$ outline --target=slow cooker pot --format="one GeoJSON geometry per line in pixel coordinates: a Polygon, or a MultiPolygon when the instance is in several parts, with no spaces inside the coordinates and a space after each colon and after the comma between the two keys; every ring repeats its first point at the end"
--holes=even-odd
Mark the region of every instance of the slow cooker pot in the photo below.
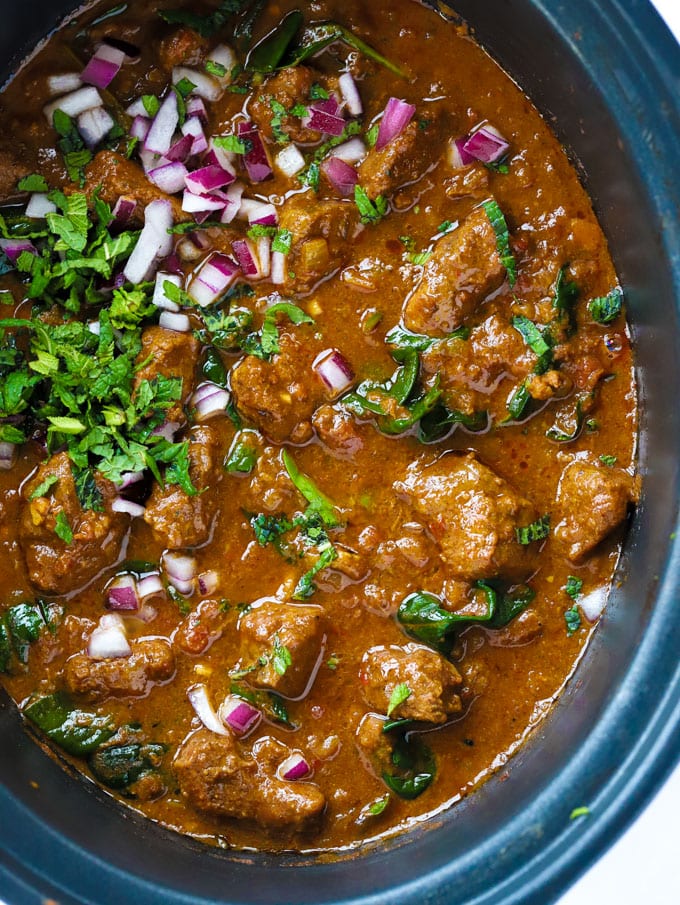
{"type": "MultiPolygon", "coordinates": [[[[639,454],[644,489],[608,607],[575,676],[552,713],[507,767],[467,800],[402,837],[335,860],[233,853],[205,847],[145,822],[44,753],[28,735],[12,702],[0,697],[0,897],[10,905],[32,905],[52,898],[62,905],[138,903],[153,905],[218,902],[235,905],[295,903],[511,905],[549,905],[623,830],[673,767],[680,754],[680,617],[677,606],[680,577],[680,532],[676,537],[680,491],[680,407],[676,402],[680,377],[680,181],[677,177],[677,150],[680,145],[680,52],[648,0],[456,0],[455,7],[473,28],[478,39],[518,82],[549,120],[581,171],[606,234],[626,293],[636,351],[642,415],[639,454]],[[571,809],[587,805],[591,817],[570,822],[571,809]]],[[[72,0],[1,1],[0,59],[8,76],[29,49],[75,7],[72,0]]]]}

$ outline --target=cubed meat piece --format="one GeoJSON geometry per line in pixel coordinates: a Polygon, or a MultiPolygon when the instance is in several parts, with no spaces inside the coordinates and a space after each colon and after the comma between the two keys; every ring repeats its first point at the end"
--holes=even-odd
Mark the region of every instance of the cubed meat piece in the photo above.
{"type": "Polygon", "coordinates": [[[206,652],[212,644],[221,637],[228,620],[229,616],[221,604],[213,600],[205,600],[180,623],[173,637],[173,644],[182,652],[196,657],[206,652]]]}
{"type": "Polygon", "coordinates": [[[559,483],[557,501],[561,518],[554,531],[555,538],[567,548],[567,555],[572,562],[580,562],[612,531],[623,522],[627,514],[629,504],[633,499],[631,478],[625,471],[604,466],[598,466],[576,459],[564,469],[559,483]]]}
{"type": "Polygon", "coordinates": [[[490,629],[486,632],[488,644],[494,647],[518,647],[528,645],[543,635],[543,624],[537,612],[532,609],[527,609],[501,629],[490,629]]]}
{"type": "Polygon", "coordinates": [[[104,568],[111,565],[118,559],[129,518],[124,515],[112,512],[111,505],[117,494],[113,484],[95,472],[94,480],[102,498],[103,511],[83,510],[77,495],[70,459],[65,451],[54,456],[42,465],[23,488],[24,501],[20,517],[19,537],[32,583],[45,592],[63,594],[83,586],[104,568]],[[69,544],[55,533],[58,521],[63,524],[64,519],[74,536],[69,544]],[[42,483],[57,478],[44,496],[31,500],[31,496],[42,483]]]}
{"type": "Polygon", "coordinates": [[[380,150],[372,149],[358,168],[359,182],[372,200],[381,195],[388,196],[402,186],[415,182],[436,160],[439,155],[439,141],[433,146],[432,141],[438,131],[437,122],[417,118],[412,120],[402,133],[380,150]],[[422,128],[421,123],[428,123],[427,128],[422,128]]]}
{"type": "Polygon", "coordinates": [[[253,820],[263,827],[269,829],[300,831],[320,816],[325,807],[325,796],[315,784],[306,782],[289,783],[281,780],[253,758],[242,753],[236,741],[231,735],[223,736],[201,729],[189,737],[180,748],[174,761],[173,768],[183,796],[197,810],[219,817],[253,820]]]}
{"type": "Polygon", "coordinates": [[[234,367],[231,373],[231,384],[235,403],[242,416],[275,443],[281,443],[291,438],[295,442],[304,442],[311,437],[312,429],[310,419],[316,407],[324,399],[324,386],[312,369],[313,362],[320,349],[317,341],[310,336],[301,339],[290,334],[280,336],[280,352],[269,362],[254,356],[247,356],[234,367]]]}
{"type": "Polygon", "coordinates": [[[331,452],[342,458],[350,458],[363,448],[363,441],[360,434],[360,429],[355,419],[344,409],[335,407],[331,405],[322,405],[314,412],[312,423],[320,440],[331,452]]]}
{"type": "Polygon", "coordinates": [[[295,699],[304,695],[313,679],[325,640],[323,611],[315,606],[274,603],[265,603],[246,613],[241,619],[239,625],[242,640],[241,657],[241,668],[247,668],[256,663],[262,657],[266,662],[247,674],[247,680],[252,686],[270,689],[286,697],[295,699]],[[285,665],[286,658],[290,660],[289,665],[285,665]]]}
{"type": "Polygon", "coordinates": [[[145,697],[154,684],[170,680],[175,672],[175,661],[171,646],[168,642],[157,638],[148,638],[131,641],[132,654],[128,657],[98,660],[90,658],[87,654],[77,654],[66,662],[64,676],[67,689],[87,702],[95,703],[110,698],[145,697]]]}
{"type": "Polygon", "coordinates": [[[170,73],[174,67],[182,65],[196,66],[204,59],[210,46],[208,41],[191,28],[181,27],[157,43],[158,60],[161,67],[165,72],[170,73]]]}
{"type": "Polygon", "coordinates": [[[189,476],[198,493],[190,495],[177,484],[155,484],[145,510],[144,519],[153,529],[155,536],[171,549],[197,546],[207,541],[219,504],[219,495],[213,492],[204,492],[215,488],[222,476],[219,438],[213,428],[205,425],[193,429],[189,438],[189,476]]]}
{"type": "Polygon", "coordinates": [[[462,706],[458,692],[463,681],[454,666],[433,650],[413,643],[403,646],[375,647],[368,650],[363,656],[359,674],[364,697],[369,706],[382,713],[386,713],[392,704],[389,716],[395,719],[410,719],[435,723],[444,723],[450,716],[461,712],[462,706]],[[400,702],[394,705],[392,695],[398,696],[400,702]]]}
{"type": "MultiPolygon", "coordinates": [[[[268,77],[261,87],[255,90],[248,108],[248,112],[262,134],[269,140],[277,140],[271,123],[275,115],[271,105],[272,100],[279,103],[288,111],[299,105],[307,106],[310,102],[310,90],[313,83],[324,81],[310,69],[304,66],[298,66],[293,68],[286,68],[275,74],[268,77]]],[[[281,116],[279,129],[290,137],[293,142],[313,143],[319,140],[320,132],[303,127],[300,116],[281,116]]]]}
{"type": "Polygon", "coordinates": [[[131,225],[142,226],[144,222],[144,208],[153,201],[161,199],[170,202],[173,212],[173,218],[176,223],[190,220],[192,216],[182,211],[181,201],[163,192],[150,182],[143,171],[136,163],[113,151],[105,150],[98,153],[85,171],[86,181],[84,188],[74,187],[73,191],[84,191],[91,204],[95,192],[99,189],[99,197],[113,208],[118,200],[123,195],[136,199],[137,206],[131,221],[131,225]]]}
{"type": "Polygon", "coordinates": [[[405,481],[396,483],[395,488],[410,497],[415,511],[426,518],[429,528],[439,545],[442,558],[452,577],[471,582],[479,579],[502,578],[509,580],[524,580],[535,569],[536,543],[521,546],[516,537],[516,529],[527,526],[537,519],[537,513],[532,504],[517,493],[511,485],[478,460],[473,453],[464,456],[446,455],[427,468],[416,462],[410,469],[405,481]]]}
{"type": "Polygon", "coordinates": [[[251,478],[245,502],[245,507],[252,512],[263,511],[269,513],[278,512],[292,508],[298,498],[298,492],[295,488],[282,461],[281,450],[277,447],[267,446],[258,460],[251,478]]]}
{"type": "Polygon", "coordinates": [[[31,172],[30,163],[22,160],[19,154],[0,148],[0,202],[5,202],[21,195],[17,188],[17,184],[20,180],[31,172]]]}
{"type": "Polygon", "coordinates": [[[286,288],[300,288],[316,281],[341,266],[349,255],[349,245],[360,228],[358,210],[353,202],[338,200],[318,200],[306,193],[291,197],[280,210],[280,229],[290,231],[292,235],[292,247],[286,263],[286,288]]]}
{"type": "Polygon", "coordinates": [[[381,779],[384,772],[392,773],[393,769],[392,758],[394,747],[394,735],[384,732],[385,720],[373,713],[366,713],[357,728],[355,740],[363,761],[370,771],[381,779]]]}
{"type": "Polygon", "coordinates": [[[193,392],[195,370],[200,348],[199,342],[189,333],[181,333],[158,326],[150,326],[142,332],[142,348],[137,358],[137,366],[143,365],[135,374],[134,387],[137,392],[142,381],[152,381],[159,375],[168,378],[179,378],[182,382],[180,398],[167,410],[166,421],[182,425],[187,421],[183,407],[193,392]]]}
{"type": "Polygon", "coordinates": [[[421,281],[407,300],[404,311],[404,321],[409,330],[433,336],[446,336],[462,325],[480,303],[504,283],[505,270],[498,253],[495,232],[485,211],[480,208],[475,211],[456,229],[439,240],[424,267],[421,281]]]}

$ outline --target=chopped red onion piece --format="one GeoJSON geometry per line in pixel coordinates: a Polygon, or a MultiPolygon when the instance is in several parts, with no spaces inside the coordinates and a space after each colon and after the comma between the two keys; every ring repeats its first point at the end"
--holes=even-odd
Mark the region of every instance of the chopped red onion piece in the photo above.
{"type": "Polygon", "coordinates": [[[70,117],[75,118],[84,112],[93,108],[103,105],[103,101],[96,88],[89,86],[79,89],[58,99],[47,105],[44,109],[48,122],[52,125],[53,121],[54,112],[58,109],[70,117]]]}
{"type": "Polygon", "coordinates": [[[309,108],[309,116],[302,119],[303,125],[307,128],[333,136],[338,136],[342,134],[346,125],[345,121],[342,117],[330,114],[319,108],[318,101],[317,105],[309,108]]]}
{"type": "Polygon", "coordinates": [[[146,623],[150,623],[156,618],[157,614],[157,610],[152,605],[147,603],[148,604],[143,604],[137,614],[137,618],[146,623]]]}
{"type": "Polygon", "coordinates": [[[295,753],[282,762],[277,771],[277,775],[282,779],[288,781],[296,781],[301,780],[307,777],[312,773],[311,768],[307,762],[301,754],[295,753]]]}
{"type": "Polygon", "coordinates": [[[213,211],[222,211],[226,205],[218,197],[195,194],[186,189],[183,196],[182,210],[186,212],[195,214],[213,211]]]}
{"type": "Polygon", "coordinates": [[[355,188],[358,182],[358,172],[351,166],[338,157],[331,156],[322,162],[320,168],[321,170],[338,193],[346,197],[353,196],[355,188]]]}
{"type": "Polygon", "coordinates": [[[224,44],[220,44],[211,51],[207,56],[207,60],[222,66],[226,69],[224,76],[212,75],[223,88],[231,84],[233,71],[238,62],[237,58],[232,48],[224,44]]]}
{"type": "Polygon", "coordinates": [[[273,204],[267,203],[254,199],[242,199],[238,214],[239,219],[247,220],[252,225],[276,226],[277,222],[277,211],[273,204]]]}
{"type": "Polygon", "coordinates": [[[120,497],[118,497],[113,500],[111,508],[115,513],[127,514],[134,518],[142,517],[145,512],[145,508],[139,504],[133,502],[120,497]]]}
{"type": "Polygon", "coordinates": [[[238,136],[250,142],[251,148],[244,156],[244,164],[250,180],[255,183],[264,181],[273,175],[265,146],[256,126],[251,122],[238,122],[238,136]]]}
{"type": "Polygon", "coordinates": [[[485,124],[470,135],[463,145],[464,152],[473,158],[487,164],[496,162],[506,154],[510,146],[508,141],[503,137],[499,131],[489,124],[485,124]]]}
{"type": "Polygon", "coordinates": [[[57,208],[52,201],[50,201],[47,195],[42,193],[34,193],[31,197],[26,207],[25,214],[29,219],[45,219],[47,214],[56,212],[57,208]]]}
{"type": "Polygon", "coordinates": [[[88,149],[92,150],[104,139],[115,125],[115,122],[108,112],[102,107],[95,107],[80,114],[77,118],[76,123],[78,131],[88,149]]]}
{"type": "Polygon", "coordinates": [[[179,114],[177,97],[174,91],[170,91],[162,103],[153,121],[148,134],[144,142],[145,149],[159,155],[164,155],[170,148],[173,142],[173,138],[179,122],[179,114]]]}
{"type": "Polygon", "coordinates": [[[285,147],[276,155],[275,164],[285,176],[292,177],[303,170],[306,166],[306,162],[304,157],[296,145],[291,143],[285,147]]]}
{"type": "Polygon", "coordinates": [[[211,137],[209,143],[209,149],[204,159],[204,164],[214,164],[220,166],[224,169],[235,174],[235,169],[234,169],[236,154],[225,149],[215,144],[215,137],[211,137]]]}
{"type": "Polygon", "coordinates": [[[141,601],[147,597],[158,595],[164,593],[164,588],[159,574],[153,573],[142,577],[137,584],[137,591],[141,601]]]}
{"type": "Polygon", "coordinates": [[[121,489],[125,489],[144,480],[145,476],[145,471],[139,471],[137,472],[125,472],[121,474],[121,481],[116,483],[121,489]]]}
{"type": "Polygon", "coordinates": [[[183,190],[188,173],[186,166],[178,160],[172,162],[156,168],[149,171],[148,176],[150,180],[162,191],[168,194],[175,194],[183,190]]]}
{"type": "Polygon", "coordinates": [[[178,580],[183,581],[193,581],[197,573],[197,566],[195,558],[178,552],[168,551],[163,554],[163,567],[170,581],[178,580]]]}
{"type": "Polygon", "coordinates": [[[186,315],[173,312],[167,310],[162,312],[159,318],[159,326],[165,329],[171,330],[175,332],[186,333],[190,332],[190,323],[189,319],[186,315]]]}
{"type": "Polygon", "coordinates": [[[164,422],[163,424],[153,430],[152,433],[155,436],[161,436],[169,442],[173,442],[177,431],[180,427],[179,423],[173,422],[164,422]]]}
{"type": "Polygon", "coordinates": [[[180,161],[184,164],[189,156],[191,156],[194,139],[191,135],[184,135],[174,142],[166,154],[166,158],[170,161],[180,161]]]}
{"type": "Polygon", "coordinates": [[[195,95],[192,95],[187,99],[186,104],[187,122],[192,118],[196,117],[197,118],[205,123],[208,121],[208,113],[203,99],[195,95]]]}
{"type": "Polygon", "coordinates": [[[338,395],[346,390],[354,382],[354,374],[351,367],[341,353],[334,349],[329,349],[319,354],[311,366],[327,387],[334,395],[338,395]]]}
{"type": "Polygon", "coordinates": [[[214,302],[222,295],[235,279],[239,269],[236,263],[223,254],[216,253],[209,258],[192,281],[187,293],[196,301],[199,306],[204,307],[214,302]]]}
{"type": "Polygon", "coordinates": [[[82,81],[80,74],[72,72],[60,74],[50,75],[47,80],[47,84],[50,95],[62,95],[66,93],[74,91],[81,87],[82,81]]]}
{"type": "Polygon", "coordinates": [[[198,575],[198,582],[199,592],[204,595],[211,595],[216,591],[219,585],[219,576],[215,570],[209,570],[198,575]]]}
{"type": "Polygon", "coordinates": [[[228,223],[232,222],[239,212],[242,202],[242,197],[245,187],[242,183],[237,182],[230,186],[225,194],[226,196],[226,205],[221,218],[222,223],[228,223]]]}
{"type": "Polygon", "coordinates": [[[465,145],[467,141],[467,137],[454,139],[449,143],[448,152],[448,156],[449,162],[454,169],[461,169],[475,162],[476,158],[470,154],[465,149],[465,145]]]}
{"type": "Polygon", "coordinates": [[[151,170],[160,166],[165,162],[169,162],[167,159],[148,150],[142,145],[139,149],[139,156],[145,173],[147,173],[151,170]]]}
{"type": "Polygon", "coordinates": [[[2,441],[0,444],[0,470],[10,470],[14,465],[16,453],[16,445],[2,441]]]}
{"type": "Polygon", "coordinates": [[[127,115],[133,118],[139,116],[148,116],[142,97],[139,97],[126,108],[125,111],[127,115]]]}
{"type": "Polygon", "coordinates": [[[97,660],[129,657],[132,652],[121,619],[119,623],[104,623],[105,616],[101,618],[99,626],[90,635],[87,648],[88,656],[97,660]]]}
{"type": "Polygon", "coordinates": [[[363,112],[363,104],[356,84],[350,72],[345,72],[340,77],[338,81],[338,86],[342,94],[348,112],[353,116],[360,116],[363,112]]]}
{"type": "Polygon", "coordinates": [[[192,397],[191,403],[195,405],[222,390],[223,388],[211,381],[205,381],[198,386],[192,397]]]}
{"type": "Polygon", "coordinates": [[[278,251],[273,251],[271,257],[271,263],[270,280],[275,285],[281,285],[285,282],[286,274],[286,264],[287,256],[285,253],[278,251]]]}
{"type": "Polygon", "coordinates": [[[235,175],[215,165],[210,165],[201,168],[187,175],[185,182],[188,190],[195,194],[199,194],[208,193],[216,189],[220,189],[229,185],[235,181],[235,175]]]}
{"type": "Polygon", "coordinates": [[[136,580],[133,575],[126,574],[115,577],[106,590],[107,599],[106,604],[107,609],[117,612],[122,611],[132,611],[136,612],[139,608],[139,599],[136,580]]]}
{"type": "Polygon", "coordinates": [[[367,153],[366,145],[358,138],[353,138],[331,150],[330,156],[338,158],[349,164],[353,164],[363,160],[367,153]]]}
{"type": "Polygon", "coordinates": [[[195,419],[198,421],[206,421],[218,414],[224,414],[230,399],[229,393],[224,389],[211,384],[211,391],[204,394],[196,401],[197,392],[193,399],[195,407],[195,419]]]}
{"type": "Polygon", "coordinates": [[[271,239],[267,236],[262,236],[257,239],[257,244],[256,249],[260,276],[265,279],[270,275],[271,265],[271,239]]]}
{"type": "Polygon", "coordinates": [[[135,213],[137,205],[137,200],[133,197],[124,195],[119,198],[114,207],[112,212],[115,223],[120,226],[126,225],[135,213]]]}
{"type": "Polygon", "coordinates": [[[239,736],[243,736],[254,729],[260,722],[263,714],[249,702],[235,695],[228,695],[220,707],[218,713],[220,720],[239,736]]]}
{"type": "Polygon", "coordinates": [[[126,57],[125,53],[119,49],[102,43],[81,74],[81,78],[83,82],[102,89],[107,88],[121,69],[126,57]]]}
{"type": "Polygon", "coordinates": [[[158,261],[169,254],[172,249],[172,238],[168,231],[173,226],[172,208],[169,201],[161,200],[156,200],[147,205],[145,212],[145,224],[138,241],[132,253],[125,266],[124,273],[127,280],[134,284],[142,283],[149,279],[153,273],[158,261]]]}
{"type": "Polygon", "coordinates": [[[315,100],[310,109],[315,110],[328,115],[342,117],[342,115],[339,111],[340,109],[340,105],[337,98],[333,95],[328,98],[315,100]]]}
{"type": "Polygon", "coordinates": [[[38,251],[29,239],[0,239],[0,248],[14,265],[22,253],[26,252],[38,256],[38,251]]]}
{"type": "Polygon", "coordinates": [[[192,93],[208,101],[214,102],[222,96],[223,92],[222,86],[211,76],[204,72],[186,67],[178,66],[173,69],[172,76],[173,86],[186,79],[195,86],[192,93]]]}
{"type": "Polygon", "coordinates": [[[187,119],[181,128],[184,137],[191,139],[190,156],[200,155],[206,151],[208,147],[208,142],[203,129],[202,123],[198,116],[194,116],[187,119]]]}
{"type": "Polygon", "coordinates": [[[209,698],[206,686],[202,684],[198,684],[189,688],[187,692],[187,696],[196,714],[206,728],[211,731],[219,735],[225,736],[229,736],[229,731],[218,717],[214,710],[209,698]]]}
{"type": "Polygon", "coordinates": [[[180,306],[169,298],[166,293],[165,286],[166,281],[179,288],[182,286],[182,280],[180,276],[164,272],[158,272],[156,276],[156,281],[152,300],[154,305],[159,308],[172,312],[179,312],[180,306]]]}
{"type": "Polygon", "coordinates": [[[232,241],[232,249],[244,275],[248,278],[254,279],[260,276],[257,258],[251,242],[246,239],[238,239],[232,241]]]}
{"type": "Polygon", "coordinates": [[[379,128],[375,148],[379,151],[402,133],[415,113],[416,107],[392,96],[386,106],[379,128]]]}

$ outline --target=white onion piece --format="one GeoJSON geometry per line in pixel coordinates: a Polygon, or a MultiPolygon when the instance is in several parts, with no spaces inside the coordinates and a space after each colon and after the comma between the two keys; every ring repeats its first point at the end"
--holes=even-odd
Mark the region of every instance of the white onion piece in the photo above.
{"type": "Polygon", "coordinates": [[[159,326],[180,333],[186,333],[190,332],[190,322],[188,316],[167,310],[162,312],[159,318],[159,326]]]}
{"type": "Polygon", "coordinates": [[[148,113],[144,104],[142,97],[140,97],[133,102],[126,108],[125,112],[132,118],[140,116],[148,117],[148,113]]]}
{"type": "Polygon", "coordinates": [[[288,145],[276,155],[274,162],[277,168],[285,175],[289,177],[293,177],[305,168],[306,162],[304,157],[296,145],[292,143],[288,145]]]}
{"type": "Polygon", "coordinates": [[[125,472],[121,474],[121,480],[116,484],[122,489],[124,489],[140,482],[144,480],[145,476],[145,471],[138,471],[136,472],[125,472]]]}
{"type": "Polygon", "coordinates": [[[281,779],[287,781],[297,781],[308,777],[311,773],[311,768],[305,759],[301,754],[294,753],[283,762],[277,769],[277,776],[281,779]]]}
{"type": "Polygon", "coordinates": [[[184,189],[185,181],[188,176],[188,171],[185,165],[181,161],[177,160],[151,170],[147,174],[150,181],[166,194],[176,194],[184,189]]]}
{"type": "Polygon", "coordinates": [[[181,128],[182,134],[193,139],[190,153],[192,156],[204,153],[208,148],[208,142],[204,132],[201,120],[198,116],[192,116],[187,119],[181,128]]]}
{"type": "Polygon", "coordinates": [[[142,142],[147,138],[151,125],[151,121],[148,117],[140,115],[134,118],[130,128],[130,135],[142,142]]]}
{"type": "Polygon", "coordinates": [[[200,213],[214,211],[221,211],[225,206],[224,202],[215,197],[204,195],[197,195],[185,189],[183,196],[182,210],[187,213],[200,213]]]}
{"type": "Polygon", "coordinates": [[[137,585],[138,596],[142,599],[164,593],[164,588],[160,576],[155,572],[140,579],[137,585]]]}
{"type": "Polygon", "coordinates": [[[219,735],[226,736],[230,735],[229,731],[218,717],[209,698],[206,686],[202,684],[192,686],[188,689],[187,696],[196,714],[207,729],[219,735]]]}
{"type": "Polygon", "coordinates": [[[204,123],[208,123],[208,113],[203,99],[195,95],[192,95],[186,99],[187,122],[190,118],[197,117],[204,123]]]}
{"type": "Polygon", "coordinates": [[[136,615],[137,618],[146,623],[150,623],[156,618],[157,614],[157,610],[150,604],[144,604],[136,615]]]}
{"type": "Polygon", "coordinates": [[[154,436],[161,436],[169,442],[173,442],[180,425],[180,423],[168,421],[153,430],[152,432],[154,436]]]}
{"type": "Polygon", "coordinates": [[[77,128],[87,147],[91,150],[97,146],[109,133],[115,125],[115,122],[108,112],[102,107],[95,107],[80,114],[77,118],[76,122],[77,128]]]}
{"type": "Polygon", "coordinates": [[[239,272],[238,267],[231,259],[221,253],[216,253],[209,258],[194,277],[188,289],[188,293],[200,307],[205,307],[213,302],[222,295],[235,279],[239,272]]]}
{"type": "Polygon", "coordinates": [[[171,147],[174,135],[179,123],[179,112],[176,94],[172,90],[163,101],[152,123],[144,144],[145,149],[159,155],[165,154],[171,147]]]}
{"type": "Polygon", "coordinates": [[[216,163],[224,169],[233,172],[235,163],[236,154],[216,145],[214,138],[220,136],[212,136],[209,141],[209,146],[208,157],[213,156],[216,163]]]}
{"type": "Polygon", "coordinates": [[[181,278],[177,275],[164,272],[158,272],[156,276],[156,280],[152,302],[155,306],[172,312],[179,312],[180,306],[169,298],[166,293],[165,287],[165,283],[168,282],[180,289],[182,282],[181,278]]]}
{"type": "Polygon", "coordinates": [[[195,86],[192,93],[208,101],[214,102],[220,98],[223,92],[222,86],[211,76],[203,72],[186,67],[179,66],[174,68],[172,74],[172,81],[174,86],[184,79],[188,80],[195,86]]]}
{"type": "Polygon", "coordinates": [[[204,256],[204,252],[202,248],[198,246],[189,238],[185,238],[178,243],[176,250],[181,260],[187,262],[197,262],[204,256]]]}
{"type": "Polygon", "coordinates": [[[75,118],[86,111],[96,107],[103,106],[102,98],[96,88],[89,86],[84,87],[64,96],[53,102],[47,105],[44,109],[45,114],[50,125],[52,124],[55,110],[60,110],[71,118],[75,118]]]}
{"type": "Polygon", "coordinates": [[[163,566],[169,578],[184,581],[189,581],[195,579],[197,572],[197,567],[195,558],[184,554],[172,551],[167,551],[163,556],[163,566]]]}
{"type": "Polygon", "coordinates": [[[138,284],[146,281],[151,278],[156,264],[162,258],[167,256],[172,249],[172,236],[167,232],[173,226],[172,208],[169,201],[159,200],[150,203],[145,210],[145,224],[138,241],[124,269],[124,274],[127,280],[134,284],[138,284]]]}
{"type": "Polygon", "coordinates": [[[223,87],[229,86],[232,80],[232,72],[238,61],[235,53],[232,48],[224,44],[220,44],[211,51],[207,56],[207,60],[218,64],[224,67],[226,71],[224,76],[220,76],[211,74],[214,79],[223,87]]]}
{"type": "Polygon", "coordinates": [[[278,221],[276,208],[273,204],[253,199],[242,199],[238,214],[239,219],[247,220],[252,225],[275,226],[278,221]]]}
{"type": "Polygon", "coordinates": [[[226,205],[220,221],[226,223],[231,223],[238,214],[242,203],[242,197],[245,187],[242,183],[236,183],[230,185],[226,192],[226,205]]]}
{"type": "Polygon", "coordinates": [[[223,388],[211,382],[208,382],[200,385],[192,398],[192,405],[196,408],[195,417],[196,421],[206,421],[218,414],[224,414],[230,399],[229,393],[223,388]]]}
{"type": "Polygon", "coordinates": [[[271,257],[270,281],[275,285],[281,285],[285,282],[286,276],[286,267],[287,255],[279,251],[273,251],[271,257]]]}
{"type": "Polygon", "coordinates": [[[141,517],[144,515],[146,507],[123,498],[118,497],[113,500],[111,507],[114,512],[123,514],[127,514],[134,518],[141,517]]]}
{"type": "Polygon", "coordinates": [[[330,391],[335,395],[342,394],[354,381],[354,374],[349,364],[341,353],[334,349],[322,351],[313,362],[312,368],[330,391]]]}
{"type": "Polygon", "coordinates": [[[353,116],[360,116],[363,112],[363,106],[361,98],[355,82],[350,72],[346,72],[341,75],[338,81],[338,87],[339,87],[346,105],[347,111],[353,116]]]}
{"type": "Polygon", "coordinates": [[[100,617],[97,628],[118,628],[126,632],[126,626],[124,618],[120,614],[114,613],[107,613],[100,617]]]}
{"type": "Polygon", "coordinates": [[[359,162],[365,158],[367,151],[365,144],[358,138],[354,138],[332,149],[329,155],[337,157],[346,163],[351,164],[359,162]]]}
{"type": "Polygon", "coordinates": [[[581,597],[576,601],[587,620],[591,623],[596,622],[601,615],[606,605],[608,593],[606,588],[600,587],[581,597]]]}
{"type": "Polygon", "coordinates": [[[82,80],[79,73],[71,72],[73,73],[66,73],[48,76],[47,83],[48,90],[51,96],[60,95],[74,91],[82,86],[82,80]]]}
{"type": "Polygon", "coordinates": [[[26,207],[25,214],[28,218],[35,219],[44,219],[48,213],[55,213],[57,209],[56,205],[50,200],[46,194],[42,193],[34,193],[31,197],[26,207]]]}
{"type": "Polygon", "coordinates": [[[243,736],[254,729],[262,721],[262,713],[250,703],[235,695],[229,695],[220,706],[218,713],[220,720],[238,735],[243,736]]]}
{"type": "Polygon", "coordinates": [[[0,444],[0,470],[10,470],[14,465],[16,454],[16,445],[2,441],[0,444]]]}
{"type": "Polygon", "coordinates": [[[99,660],[130,657],[132,651],[122,624],[107,624],[101,625],[105,617],[101,617],[100,624],[91,634],[88,642],[87,651],[89,658],[99,660]]]}
{"type": "Polygon", "coordinates": [[[87,325],[89,331],[95,335],[99,336],[101,332],[101,324],[97,321],[90,321],[87,325]]]}

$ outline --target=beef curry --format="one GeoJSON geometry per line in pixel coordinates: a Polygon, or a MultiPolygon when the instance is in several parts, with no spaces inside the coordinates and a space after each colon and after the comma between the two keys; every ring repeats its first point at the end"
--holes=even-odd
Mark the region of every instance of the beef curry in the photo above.
{"type": "Polygon", "coordinates": [[[63,26],[17,74],[1,95],[0,450],[4,571],[0,581],[0,668],[4,685],[36,735],[101,786],[154,821],[214,844],[265,849],[336,850],[403,829],[463,797],[501,766],[545,715],[572,673],[606,599],[634,495],[636,397],[622,295],[601,229],[567,156],[529,101],[458,23],[414,2],[293,2],[151,0],[143,5],[99,3],[63,26]]]}

